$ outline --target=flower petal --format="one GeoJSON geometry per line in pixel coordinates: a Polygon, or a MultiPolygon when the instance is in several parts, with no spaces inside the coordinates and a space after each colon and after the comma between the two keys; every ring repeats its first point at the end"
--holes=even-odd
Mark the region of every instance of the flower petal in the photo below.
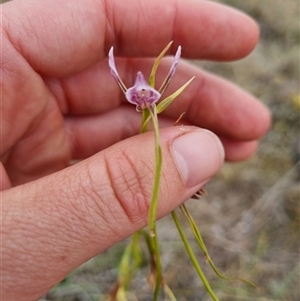
{"type": "Polygon", "coordinates": [[[171,79],[175,72],[181,55],[181,46],[179,46],[175,55],[172,65],[168,74],[162,85],[158,91],[162,94],[164,93],[164,92],[167,88],[170,83],[171,79]]]}
{"type": "Polygon", "coordinates": [[[150,107],[160,99],[161,95],[160,93],[150,86],[144,78],[143,73],[139,72],[138,71],[134,86],[130,88],[126,91],[125,95],[128,101],[133,104],[137,105],[138,109],[142,110],[147,107],[148,108],[150,107]]]}
{"type": "Polygon", "coordinates": [[[113,76],[121,89],[125,94],[127,90],[127,89],[125,85],[122,81],[117,71],[115,64],[113,52],[113,48],[112,46],[109,52],[109,65],[111,72],[112,76],[113,76]]]}

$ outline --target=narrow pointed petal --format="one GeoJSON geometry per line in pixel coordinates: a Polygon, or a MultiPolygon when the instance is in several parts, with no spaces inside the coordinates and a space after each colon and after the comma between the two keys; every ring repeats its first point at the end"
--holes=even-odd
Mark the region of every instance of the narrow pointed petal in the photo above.
{"type": "Polygon", "coordinates": [[[143,73],[139,72],[138,71],[134,86],[128,89],[125,94],[126,97],[129,102],[138,106],[139,109],[149,108],[150,107],[160,99],[161,95],[160,93],[150,86],[144,78],[143,73]]]}
{"type": "Polygon", "coordinates": [[[158,91],[162,94],[163,94],[165,90],[166,90],[170,83],[171,79],[175,72],[181,55],[181,46],[179,46],[175,55],[172,65],[168,74],[165,80],[162,85],[158,91]]]}
{"type": "Polygon", "coordinates": [[[172,94],[166,98],[161,101],[157,106],[157,112],[158,114],[162,112],[173,102],[176,97],[180,95],[183,91],[192,81],[195,77],[194,75],[187,83],[186,83],[176,91],[172,94]]]}
{"type": "Polygon", "coordinates": [[[111,72],[112,75],[116,81],[123,92],[126,93],[127,89],[125,85],[122,81],[117,71],[114,58],[113,52],[113,48],[112,46],[109,52],[109,65],[111,72]]]}

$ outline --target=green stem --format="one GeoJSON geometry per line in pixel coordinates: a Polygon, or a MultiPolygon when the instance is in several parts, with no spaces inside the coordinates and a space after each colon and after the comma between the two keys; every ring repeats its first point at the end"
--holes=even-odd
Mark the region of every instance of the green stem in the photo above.
{"type": "Polygon", "coordinates": [[[214,301],[220,301],[214,293],[207,280],[200,266],[192,249],[184,232],[180,224],[177,214],[173,211],[171,212],[172,216],[180,235],[183,242],[191,260],[195,268],[205,287],[208,292],[214,301]]]}
{"type": "Polygon", "coordinates": [[[158,203],[159,189],[160,180],[161,176],[162,162],[162,156],[159,138],[159,130],[157,114],[156,110],[156,106],[154,106],[152,111],[151,108],[149,111],[151,115],[153,122],[155,137],[155,170],[155,176],[153,189],[150,207],[149,210],[148,222],[149,226],[150,232],[154,230],[155,229],[156,217],[158,203]]]}
{"type": "Polygon", "coordinates": [[[154,248],[156,263],[155,261],[156,271],[156,278],[154,292],[154,301],[158,299],[159,290],[162,280],[161,265],[159,248],[159,244],[156,229],[156,219],[158,202],[159,192],[159,187],[161,175],[162,163],[162,156],[159,138],[159,128],[157,114],[156,110],[156,106],[152,106],[154,107],[149,109],[153,123],[155,136],[155,176],[153,189],[151,201],[149,210],[148,221],[149,226],[150,234],[154,248]]]}
{"type": "Polygon", "coordinates": [[[132,237],[132,240],[125,250],[122,257],[119,268],[119,278],[120,288],[127,289],[128,285],[137,269],[139,268],[142,262],[142,258],[140,248],[139,249],[140,232],[136,232],[132,237]]]}
{"type": "Polygon", "coordinates": [[[156,260],[155,265],[156,269],[156,273],[154,293],[153,301],[157,301],[160,287],[162,279],[161,263],[160,256],[159,245],[156,231],[156,227],[154,227],[154,229],[152,231],[153,234],[151,236],[154,246],[155,258],[156,260]]]}

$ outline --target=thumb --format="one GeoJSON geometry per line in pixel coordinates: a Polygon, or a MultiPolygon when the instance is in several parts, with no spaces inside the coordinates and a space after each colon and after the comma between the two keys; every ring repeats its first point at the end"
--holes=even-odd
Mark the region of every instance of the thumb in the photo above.
{"type": "MultiPolygon", "coordinates": [[[[120,142],[88,159],[59,172],[30,183],[3,191],[3,234],[2,239],[5,247],[2,252],[3,294],[5,300],[17,300],[19,295],[25,300],[32,300],[43,294],[80,264],[147,225],[147,219],[153,185],[155,161],[153,133],[145,133],[120,142]],[[43,273],[47,269],[47,280],[43,273]]],[[[211,177],[216,173],[222,164],[224,156],[222,145],[216,136],[209,131],[192,127],[161,129],[161,142],[163,162],[158,211],[158,217],[164,216],[193,194],[211,177]]]]}

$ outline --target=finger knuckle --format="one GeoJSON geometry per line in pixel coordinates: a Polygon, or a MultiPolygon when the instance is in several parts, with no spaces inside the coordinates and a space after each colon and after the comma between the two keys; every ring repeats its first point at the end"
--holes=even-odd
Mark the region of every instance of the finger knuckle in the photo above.
{"type": "Polygon", "coordinates": [[[127,219],[132,223],[141,223],[145,224],[147,217],[150,202],[152,181],[151,180],[153,173],[148,165],[141,160],[137,160],[132,154],[128,154],[125,150],[117,153],[111,153],[106,156],[105,160],[107,175],[109,180],[113,195],[120,208],[124,213],[127,219]]]}

